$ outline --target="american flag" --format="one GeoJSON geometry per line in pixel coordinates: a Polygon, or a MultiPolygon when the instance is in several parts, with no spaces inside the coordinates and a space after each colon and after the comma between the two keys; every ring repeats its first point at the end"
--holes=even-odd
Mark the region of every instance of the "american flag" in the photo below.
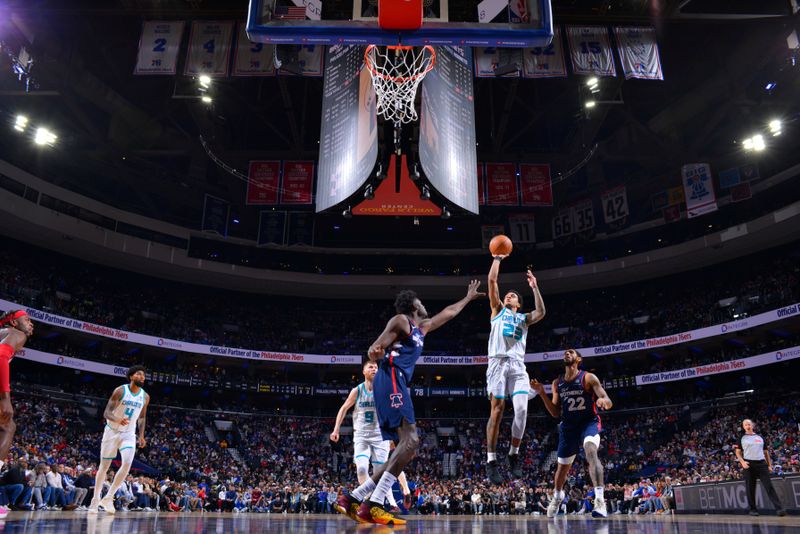
{"type": "Polygon", "coordinates": [[[305,20],[306,6],[276,6],[274,9],[274,15],[275,19],[292,20],[305,20]]]}

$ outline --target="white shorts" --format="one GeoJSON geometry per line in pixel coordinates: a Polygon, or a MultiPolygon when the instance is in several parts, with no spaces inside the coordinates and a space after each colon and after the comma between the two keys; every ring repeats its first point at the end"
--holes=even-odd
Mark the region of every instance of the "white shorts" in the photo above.
{"type": "Polygon", "coordinates": [[[126,449],[131,448],[135,451],[137,440],[135,433],[131,432],[120,432],[113,429],[106,425],[101,444],[101,459],[106,460],[112,460],[116,458],[118,452],[126,449]]]}
{"type": "Polygon", "coordinates": [[[500,357],[502,358],[489,358],[487,370],[487,394],[499,399],[509,399],[515,395],[520,394],[529,394],[531,390],[530,385],[530,379],[524,363],[514,358],[500,357]]]}
{"type": "Polygon", "coordinates": [[[390,448],[390,440],[368,440],[362,441],[354,441],[354,463],[358,463],[358,458],[366,458],[367,461],[371,461],[373,465],[380,465],[386,462],[388,459],[390,448]]]}

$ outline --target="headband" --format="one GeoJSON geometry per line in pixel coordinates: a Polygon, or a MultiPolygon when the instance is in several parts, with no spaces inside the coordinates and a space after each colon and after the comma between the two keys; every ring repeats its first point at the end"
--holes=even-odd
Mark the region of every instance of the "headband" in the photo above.
{"type": "Polygon", "coordinates": [[[28,316],[27,312],[23,310],[18,310],[12,314],[0,319],[0,327],[10,323],[11,321],[19,318],[24,316],[28,316]]]}

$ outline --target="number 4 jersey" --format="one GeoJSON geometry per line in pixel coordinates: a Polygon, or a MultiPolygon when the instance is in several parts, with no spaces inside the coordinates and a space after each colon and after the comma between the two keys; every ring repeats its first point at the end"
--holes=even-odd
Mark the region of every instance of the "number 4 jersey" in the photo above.
{"type": "Polygon", "coordinates": [[[525,352],[528,329],[526,314],[513,312],[507,308],[503,307],[501,312],[491,320],[491,328],[488,347],[488,358],[512,358],[524,363],[525,352]]]}
{"type": "Polygon", "coordinates": [[[129,421],[128,425],[121,425],[115,422],[106,421],[108,427],[120,433],[134,433],[136,428],[136,424],[140,414],[144,406],[146,396],[144,390],[140,388],[138,394],[134,395],[130,390],[128,385],[123,385],[123,397],[113,412],[114,416],[118,421],[126,417],[129,421]]]}

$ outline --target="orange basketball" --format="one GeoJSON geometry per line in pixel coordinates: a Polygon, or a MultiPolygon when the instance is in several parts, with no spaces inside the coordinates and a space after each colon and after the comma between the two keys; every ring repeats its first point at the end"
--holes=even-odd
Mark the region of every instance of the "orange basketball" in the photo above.
{"type": "Polygon", "coordinates": [[[491,239],[489,246],[490,251],[493,256],[498,255],[507,255],[511,253],[513,248],[513,243],[507,236],[503,235],[497,235],[491,239]]]}

